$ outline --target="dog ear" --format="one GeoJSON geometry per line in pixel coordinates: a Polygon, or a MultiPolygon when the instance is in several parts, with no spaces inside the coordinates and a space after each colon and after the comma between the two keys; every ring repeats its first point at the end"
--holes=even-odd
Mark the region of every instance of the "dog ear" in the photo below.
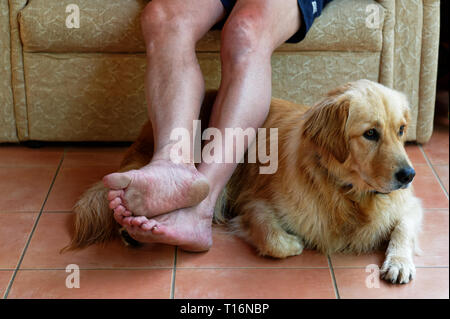
{"type": "Polygon", "coordinates": [[[332,154],[339,162],[344,163],[349,154],[349,150],[346,136],[345,135],[345,127],[348,117],[350,104],[347,98],[342,97],[330,94],[328,97],[317,104],[306,113],[302,131],[302,138],[308,139],[310,141],[326,152],[332,154]]]}

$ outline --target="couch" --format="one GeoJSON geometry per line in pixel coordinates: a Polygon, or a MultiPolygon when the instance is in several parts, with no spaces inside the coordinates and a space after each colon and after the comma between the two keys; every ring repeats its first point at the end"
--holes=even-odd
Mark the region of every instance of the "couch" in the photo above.
{"type": "MultiPolygon", "coordinates": [[[[43,141],[130,141],[135,139],[147,116],[144,92],[145,49],[140,29],[139,17],[148,0],[0,0],[0,142],[43,141]],[[65,7],[74,3],[80,8],[80,28],[67,28],[66,21],[68,14],[65,7]]],[[[423,143],[432,135],[436,79],[439,32],[439,0],[336,0],[325,8],[321,17],[317,19],[304,41],[298,44],[284,44],[273,54],[273,96],[311,105],[328,90],[348,81],[367,78],[404,92],[411,102],[412,121],[407,140],[423,143]],[[378,12],[375,18],[370,14],[378,12]]],[[[220,30],[211,30],[197,45],[198,59],[204,74],[207,88],[217,88],[220,80],[220,30]]]]}

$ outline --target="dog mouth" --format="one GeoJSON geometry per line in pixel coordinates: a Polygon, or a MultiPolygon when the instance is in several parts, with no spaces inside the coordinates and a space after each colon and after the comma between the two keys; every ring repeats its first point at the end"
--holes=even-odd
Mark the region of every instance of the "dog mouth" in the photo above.
{"type": "Polygon", "coordinates": [[[362,174],[362,179],[368,188],[369,190],[369,192],[377,194],[388,194],[392,191],[390,189],[386,189],[384,188],[378,187],[372,184],[367,177],[362,174]]]}
{"type": "Polygon", "coordinates": [[[413,182],[410,182],[406,184],[398,184],[395,189],[395,190],[402,189],[406,189],[410,187],[412,183],[413,182]]]}
{"type": "MultiPolygon", "coordinates": [[[[387,189],[378,188],[372,187],[373,188],[372,192],[378,194],[382,194],[387,195],[393,192],[401,189],[405,189],[409,188],[412,183],[411,182],[407,184],[394,183],[396,184],[392,186],[387,189]]],[[[369,183],[368,185],[370,186],[369,183]]]]}
{"type": "Polygon", "coordinates": [[[371,193],[378,194],[388,195],[392,192],[383,192],[375,190],[372,190],[371,193]]]}
{"type": "MultiPolygon", "coordinates": [[[[391,179],[389,181],[382,183],[380,183],[364,174],[364,173],[359,172],[359,177],[365,185],[365,191],[375,194],[379,194],[388,195],[395,191],[402,189],[408,189],[412,183],[404,184],[395,181],[391,179]]],[[[355,184],[350,181],[346,185],[347,187],[354,188],[355,184]]],[[[378,176],[378,178],[382,178],[382,176],[378,176]]],[[[361,183],[356,183],[356,185],[360,184],[361,183]]]]}
{"type": "Polygon", "coordinates": [[[376,186],[371,183],[365,179],[364,180],[370,190],[370,192],[376,194],[380,194],[387,195],[396,190],[400,188],[399,187],[393,186],[391,182],[388,187],[382,187],[376,186]]]}

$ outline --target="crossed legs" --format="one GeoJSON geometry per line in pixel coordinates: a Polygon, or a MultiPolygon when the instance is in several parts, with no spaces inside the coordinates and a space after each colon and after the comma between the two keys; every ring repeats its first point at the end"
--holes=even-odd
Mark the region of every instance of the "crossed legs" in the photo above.
{"type": "MultiPolygon", "coordinates": [[[[235,163],[202,163],[196,168],[191,157],[182,159],[188,163],[176,164],[170,160],[170,150],[173,145],[170,135],[174,128],[184,128],[193,133],[192,123],[198,116],[204,90],[204,84],[195,53],[195,44],[212,26],[224,17],[225,12],[219,0],[203,0],[194,2],[181,0],[153,0],[147,7],[142,19],[144,37],[146,41],[148,62],[146,90],[155,141],[155,154],[150,163],[139,170],[112,174],[105,177],[104,182],[111,190],[108,197],[117,222],[124,226],[132,237],[141,242],[158,242],[177,245],[186,250],[199,251],[208,249],[211,245],[211,223],[214,206],[218,196],[232,174],[243,154],[235,154],[235,163]]],[[[238,0],[223,29],[221,43],[222,78],[217,98],[214,104],[209,125],[224,133],[225,128],[256,128],[262,125],[267,115],[271,98],[271,68],[270,59],[274,50],[300,28],[300,13],[296,0],[238,0]]]]}

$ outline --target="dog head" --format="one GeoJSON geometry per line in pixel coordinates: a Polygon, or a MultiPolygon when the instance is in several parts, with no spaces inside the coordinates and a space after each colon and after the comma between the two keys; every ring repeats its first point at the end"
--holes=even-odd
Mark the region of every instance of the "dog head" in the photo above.
{"type": "Polygon", "coordinates": [[[406,188],[414,178],[415,172],[404,148],[404,144],[409,121],[409,108],[407,98],[401,93],[371,81],[365,80],[360,80],[345,85],[328,93],[328,96],[317,104],[305,114],[305,119],[302,130],[302,138],[309,140],[316,149],[329,171],[344,183],[350,184],[357,189],[363,191],[374,191],[382,193],[388,193],[401,188],[406,188]]]}

